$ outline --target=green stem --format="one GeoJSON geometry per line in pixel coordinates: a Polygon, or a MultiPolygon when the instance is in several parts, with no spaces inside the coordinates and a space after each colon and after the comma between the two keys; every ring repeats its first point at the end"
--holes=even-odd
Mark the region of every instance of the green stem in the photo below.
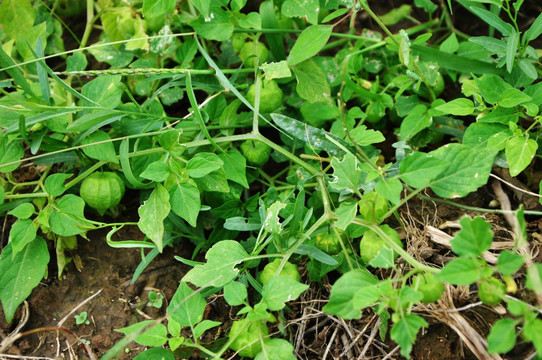
{"type": "Polygon", "coordinates": [[[45,192],[39,192],[37,193],[27,193],[19,194],[5,195],[4,198],[7,199],[18,199],[31,198],[46,197],[50,196],[45,192]]]}
{"type": "Polygon", "coordinates": [[[92,173],[97,169],[102,166],[108,163],[107,162],[102,160],[93,165],[85,171],[77,176],[77,177],[66,184],[65,186],[66,190],[75,185],[80,181],[85,178],[92,173]]]}

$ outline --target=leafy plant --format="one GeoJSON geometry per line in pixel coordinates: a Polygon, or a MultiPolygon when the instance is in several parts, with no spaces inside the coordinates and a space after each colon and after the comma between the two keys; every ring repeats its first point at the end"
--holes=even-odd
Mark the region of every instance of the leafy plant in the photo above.
{"type": "MultiPolygon", "coordinates": [[[[516,279],[525,275],[525,288],[537,298],[542,294],[541,267],[529,253],[524,214],[541,215],[537,211],[515,210],[514,246],[497,254],[497,264],[489,263],[484,256],[494,242],[490,224],[479,216],[460,219],[461,229],[450,242],[454,258],[445,264],[428,265],[415,256],[398,229],[409,235],[398,214],[415,197],[447,202],[464,197],[486,185],[494,168],[506,169],[511,177],[529,176],[538,152],[542,100],[537,49],[531,45],[542,33],[542,14],[527,27],[518,22],[523,1],[456,1],[489,26],[488,36],[471,37],[456,30],[451,21],[452,1],[440,6],[426,0],[414,3],[425,11],[428,21],[393,34],[388,27],[412,16],[410,4],[377,17],[366,1],[262,1],[248,8],[246,1],[98,0],[86,2],[87,26],[76,50],[63,51],[67,30],[60,21],[69,11],[61,0],[48,10],[46,3],[27,0],[4,0],[0,6],[0,119],[0,213],[10,215],[9,241],[0,256],[0,298],[7,321],[12,322],[16,309],[47,274],[50,248],[54,248],[60,279],[80,238],[92,230],[108,228],[107,245],[118,248],[141,248],[143,257],[132,281],[168,246],[190,242],[194,249],[193,259],[176,258],[193,268],[183,277],[164,318],[140,322],[118,330],[129,340],[150,348],[135,359],[172,358],[194,350],[218,359],[229,351],[259,359],[293,359],[294,350],[281,323],[290,303],[331,272],[337,273],[324,313],[346,319],[360,319],[364,309],[380,316],[382,339],[388,336],[401,347],[401,354],[408,358],[420,330],[429,326],[418,304],[437,304],[448,287],[477,285],[479,299],[488,306],[504,304],[510,316],[497,320],[487,336],[488,353],[505,353],[514,348],[518,337],[541,353],[539,303],[513,297],[516,279]],[[228,305],[241,307],[227,336],[206,344],[201,335],[223,324],[204,318],[207,296],[221,292],[228,305]],[[356,16],[362,10],[375,21],[382,33],[356,31],[356,16]],[[114,240],[115,234],[125,226],[138,227],[144,240],[114,240]],[[138,221],[121,221],[125,201],[137,207],[138,221]],[[66,71],[54,71],[47,59],[64,55],[66,71]],[[21,176],[23,162],[39,170],[30,181],[21,176]],[[86,46],[94,29],[101,29],[97,43],[86,46]],[[94,70],[97,61],[110,65],[108,69],[94,70]]],[[[161,308],[162,295],[151,291],[148,304],[161,308]]],[[[104,358],[111,358],[127,344],[120,341],[104,358]]],[[[81,3],[70,10],[82,15],[81,3]]]]}

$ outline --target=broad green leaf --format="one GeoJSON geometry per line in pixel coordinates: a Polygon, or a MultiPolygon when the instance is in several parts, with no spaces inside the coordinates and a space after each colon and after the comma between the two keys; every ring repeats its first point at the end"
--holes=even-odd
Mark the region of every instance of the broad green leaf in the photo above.
{"type": "Polygon", "coordinates": [[[9,141],[7,136],[2,136],[0,139],[0,172],[8,173],[14,170],[19,167],[20,163],[16,163],[11,165],[3,166],[1,165],[5,164],[20,160],[24,155],[24,150],[21,144],[20,140],[9,141]]]}
{"type": "Polygon", "coordinates": [[[512,108],[507,108],[499,106],[497,107],[488,114],[480,118],[478,118],[477,122],[482,123],[499,123],[507,126],[510,122],[514,123],[518,123],[519,116],[518,111],[512,108]]]}
{"type": "Polygon", "coordinates": [[[246,175],[246,158],[238,151],[234,150],[230,150],[225,154],[222,153],[218,155],[223,162],[223,167],[226,174],[226,178],[229,180],[239,184],[246,188],[249,188],[246,175]]]}
{"type": "Polygon", "coordinates": [[[195,178],[193,179],[201,190],[202,191],[211,191],[227,193],[230,192],[230,188],[228,184],[226,172],[221,168],[212,172],[201,178],[195,178]]]}
{"type": "Polygon", "coordinates": [[[449,162],[431,156],[422,152],[415,152],[405,157],[400,164],[400,178],[410,186],[419,189],[427,187],[435,177],[436,177],[441,173],[449,166],[449,162]]]}
{"type": "Polygon", "coordinates": [[[526,284],[526,288],[533,291],[538,294],[542,294],[542,264],[538,263],[533,263],[528,267],[527,271],[526,284]]]}
{"type": "Polygon", "coordinates": [[[224,41],[228,40],[231,36],[235,27],[230,20],[230,14],[223,10],[217,6],[212,6],[210,10],[210,15],[207,17],[201,15],[195,20],[188,24],[193,27],[197,34],[202,37],[209,40],[224,41]]]}
{"type": "Polygon", "coordinates": [[[9,236],[13,251],[12,255],[13,257],[24,248],[27,244],[31,242],[36,238],[37,232],[37,228],[33,221],[29,219],[20,219],[12,225],[10,231],[9,236]]]}
{"type": "Polygon", "coordinates": [[[27,219],[35,213],[35,208],[33,204],[31,203],[24,203],[20,205],[19,205],[8,213],[8,214],[16,217],[19,219],[27,219]]]}
{"type": "Polygon", "coordinates": [[[525,44],[539,37],[542,33],[542,13],[540,13],[535,20],[531,25],[528,30],[524,33],[522,41],[525,44]]]}
{"type": "Polygon", "coordinates": [[[457,39],[456,33],[452,33],[447,39],[442,42],[440,46],[440,50],[445,52],[448,53],[453,53],[457,51],[459,47],[459,43],[457,39]]]}
{"type": "Polygon", "coordinates": [[[55,209],[51,214],[49,220],[49,224],[51,229],[55,234],[63,236],[71,236],[84,233],[89,230],[93,229],[92,225],[88,223],[84,216],[84,211],[85,203],[83,199],[73,194],[69,194],[62,197],[56,204],[55,209]]]}
{"type": "Polygon", "coordinates": [[[269,310],[274,311],[279,311],[285,307],[285,302],[297,299],[309,286],[305,284],[302,284],[293,278],[286,276],[273,276],[264,286],[262,292],[262,297],[269,310]]]}
{"type": "Polygon", "coordinates": [[[98,130],[89,135],[83,139],[82,144],[87,145],[96,143],[100,143],[99,144],[83,147],[82,149],[85,154],[91,158],[111,162],[117,165],[119,162],[115,150],[114,146],[108,134],[102,131],[98,130]]]}
{"type": "Polygon", "coordinates": [[[532,342],[534,346],[538,353],[542,353],[542,320],[535,318],[524,325],[523,331],[523,335],[527,340],[532,342]]]}
{"type": "Polygon", "coordinates": [[[473,113],[475,109],[473,102],[471,100],[464,98],[458,98],[444,104],[436,107],[435,109],[445,114],[450,114],[458,116],[464,116],[469,115],[473,113]]]}
{"type": "Polygon", "coordinates": [[[151,326],[156,320],[147,320],[131,325],[127,327],[114,330],[124,334],[127,336],[134,333],[138,333],[143,332],[135,337],[134,341],[141,345],[146,346],[161,346],[165,344],[168,339],[168,335],[166,326],[160,323],[153,326],[151,326]],[[144,329],[148,327],[145,331],[144,329]]]}
{"type": "Polygon", "coordinates": [[[418,333],[420,329],[428,326],[427,322],[420,316],[412,314],[405,314],[398,322],[394,324],[390,332],[391,339],[395,341],[401,348],[400,354],[408,358],[412,349],[412,346],[416,339],[418,333]]]}
{"type": "Polygon", "coordinates": [[[538,148],[538,144],[535,140],[527,138],[523,136],[514,136],[507,141],[505,149],[505,152],[509,168],[510,175],[514,177],[520,174],[531,162],[535,155],[538,148]]]}
{"type": "Polygon", "coordinates": [[[516,55],[518,48],[520,36],[519,32],[514,31],[508,38],[507,40],[506,57],[506,67],[508,72],[511,73],[512,71],[516,55]]]}
{"type": "Polygon", "coordinates": [[[323,311],[328,314],[336,315],[346,320],[351,319],[359,319],[361,316],[361,308],[355,304],[355,299],[356,295],[359,291],[363,292],[364,288],[370,287],[375,285],[378,283],[378,279],[365,269],[357,269],[346,273],[337,280],[333,286],[330,297],[329,302],[324,306],[323,311]]]}
{"type": "Polygon", "coordinates": [[[307,143],[312,147],[323,150],[333,155],[343,154],[343,152],[334,142],[347,146],[349,145],[341,139],[321,129],[308,125],[305,123],[289,117],[280,114],[272,113],[270,116],[276,124],[278,126],[286,133],[290,136],[307,143]],[[329,138],[333,139],[334,143],[328,139],[329,138]]]}
{"type": "Polygon", "coordinates": [[[431,189],[439,196],[449,198],[463,197],[474,191],[479,187],[486,184],[497,152],[493,150],[485,150],[472,151],[472,149],[464,145],[451,143],[428,154],[449,164],[449,166],[432,181],[430,185],[431,189]]]}
{"type": "Polygon", "coordinates": [[[201,205],[201,201],[199,189],[193,182],[189,181],[178,185],[171,188],[169,192],[170,194],[170,198],[171,210],[176,214],[185,220],[193,227],[197,227],[197,220],[201,205]]]}
{"type": "MultiPolygon", "coordinates": [[[[122,76],[120,75],[102,75],[87,83],[82,88],[82,95],[100,105],[101,107],[111,109],[116,108],[121,102],[121,98],[123,91],[123,85],[121,84],[122,76]]],[[[93,106],[92,103],[85,102],[84,106],[93,106]]]]}
{"type": "Polygon", "coordinates": [[[289,341],[282,339],[276,338],[271,339],[265,339],[262,347],[262,351],[255,357],[255,360],[296,360],[296,357],[294,355],[294,347],[289,341]]]}
{"type": "Polygon", "coordinates": [[[122,68],[130,64],[134,56],[135,52],[125,50],[125,45],[118,48],[112,45],[104,45],[110,41],[104,36],[100,41],[89,48],[89,53],[93,55],[98,61],[107,63],[114,68],[122,68]]]}
{"type": "Polygon", "coordinates": [[[477,263],[473,259],[465,258],[456,258],[444,266],[442,270],[435,276],[440,280],[449,283],[453,285],[469,285],[474,283],[480,279],[481,273],[481,269],[477,263]]]}
{"type": "MultiPolygon", "coordinates": [[[[364,125],[360,125],[350,131],[350,135],[355,142],[359,146],[365,146],[383,142],[385,141],[385,137],[381,132],[377,130],[369,129],[364,125]]],[[[345,139],[349,143],[351,143],[350,138],[345,139]]]]}
{"type": "Polygon", "coordinates": [[[432,14],[434,11],[438,9],[438,6],[435,4],[430,0],[414,0],[414,2],[417,7],[421,7],[424,8],[427,13],[432,14]]]}
{"type": "Polygon", "coordinates": [[[537,79],[538,74],[537,71],[536,67],[534,66],[532,62],[526,59],[519,59],[518,61],[518,65],[519,67],[523,72],[526,76],[532,79],[537,79]]]}
{"type": "Polygon", "coordinates": [[[354,202],[350,203],[351,202],[342,201],[335,212],[338,218],[334,225],[338,228],[342,230],[346,230],[346,229],[350,224],[357,214],[358,204],[354,202]]]}
{"type": "Polygon", "coordinates": [[[260,218],[251,218],[237,217],[227,218],[224,224],[224,228],[228,230],[239,231],[252,231],[259,230],[262,226],[260,218]]]}
{"type": "Polygon", "coordinates": [[[217,154],[204,152],[202,153],[198,153],[191,159],[190,159],[186,165],[186,168],[188,172],[190,177],[195,178],[201,178],[216,170],[220,169],[224,163],[217,154]]]}
{"type": "Polygon", "coordinates": [[[412,10],[412,6],[407,4],[403,4],[397,8],[394,8],[387,13],[379,16],[379,17],[384,24],[388,26],[394,25],[400,21],[410,16],[412,10]]]}
{"type": "Polygon", "coordinates": [[[432,125],[433,120],[431,115],[427,111],[427,107],[422,104],[415,106],[403,120],[401,123],[400,129],[401,141],[407,141],[424,129],[432,125]]]}
{"type": "Polygon", "coordinates": [[[193,291],[183,280],[180,284],[167,309],[167,314],[182,327],[193,327],[203,319],[206,302],[201,293],[193,291]]]}
{"type": "Polygon", "coordinates": [[[507,90],[512,88],[512,86],[503,80],[500,76],[492,74],[487,74],[478,79],[475,77],[475,81],[485,101],[491,104],[495,104],[501,100],[503,93],[507,90]]]}
{"type": "Polygon", "coordinates": [[[380,195],[395,205],[400,202],[400,196],[403,189],[402,184],[398,178],[394,177],[392,178],[388,178],[384,180],[381,180],[376,184],[375,191],[380,195]]]}
{"type": "Polygon", "coordinates": [[[303,30],[291,50],[287,60],[288,65],[293,66],[298,64],[316,55],[325,45],[330,38],[333,27],[329,25],[312,25],[303,30]]]}
{"type": "Polygon", "coordinates": [[[27,32],[34,24],[36,13],[29,0],[4,0],[0,5],[0,23],[4,31],[11,39],[15,39],[27,32]]]}
{"type": "Polygon", "coordinates": [[[358,190],[358,184],[361,178],[362,171],[361,170],[359,161],[353,154],[347,154],[343,157],[342,161],[335,157],[332,158],[331,165],[333,168],[333,180],[329,183],[332,187],[338,190],[342,190],[345,189],[352,193],[356,193],[358,190]]]}
{"type": "Polygon", "coordinates": [[[192,2],[194,6],[205,18],[209,18],[210,16],[210,12],[211,0],[192,0],[192,2]]]}
{"type": "Polygon", "coordinates": [[[507,352],[511,350],[515,346],[517,336],[515,328],[518,322],[517,320],[507,318],[505,319],[500,319],[495,322],[491,328],[490,332],[487,339],[488,343],[488,352],[491,354],[495,354],[497,353],[502,354],[507,352]]]}
{"type": "Polygon", "coordinates": [[[314,61],[311,60],[304,62],[292,68],[296,77],[297,81],[296,91],[300,97],[310,102],[330,102],[331,98],[331,90],[325,74],[319,66],[314,61]]]}
{"type": "Polygon", "coordinates": [[[452,249],[455,253],[461,256],[469,256],[476,257],[481,256],[483,252],[489,249],[493,240],[493,234],[491,230],[491,225],[479,216],[472,219],[468,217],[463,217],[460,221],[461,229],[451,241],[452,249]]]}
{"type": "Polygon", "coordinates": [[[318,0],[285,0],[282,5],[281,12],[287,17],[299,17],[301,18],[306,17],[308,22],[314,25],[318,23],[318,17],[319,13],[320,5],[318,0]]]}
{"type": "Polygon", "coordinates": [[[241,14],[240,18],[239,19],[239,26],[246,29],[255,29],[260,30],[262,27],[262,21],[261,16],[259,13],[255,12],[251,12],[247,14],[241,14]]]}
{"type": "Polygon", "coordinates": [[[270,232],[268,233],[279,234],[282,230],[282,228],[279,216],[279,211],[286,207],[286,204],[280,201],[275,201],[267,210],[266,218],[263,225],[266,231],[270,232]]]}
{"type": "Polygon", "coordinates": [[[194,327],[194,331],[193,334],[194,338],[200,338],[203,334],[206,331],[215,327],[222,325],[222,322],[216,321],[206,320],[204,320],[200,322],[194,327]]]}
{"type": "Polygon", "coordinates": [[[506,90],[501,94],[501,98],[498,102],[499,105],[505,108],[512,108],[520,104],[527,103],[533,99],[519,90],[514,88],[511,88],[506,90]]]}
{"type": "Polygon", "coordinates": [[[263,63],[260,67],[264,72],[265,76],[265,80],[270,80],[274,79],[287,78],[291,76],[291,72],[289,67],[287,61],[283,60],[278,62],[270,63],[263,63]]]}
{"type": "MultiPolygon", "coordinates": [[[[175,358],[172,352],[172,351],[159,347],[154,347],[146,350],[140,353],[136,356],[135,356],[133,360],[175,360],[175,358]]],[[[173,340],[172,338],[170,341],[173,340]]]]}
{"type": "Polygon", "coordinates": [[[197,265],[186,274],[183,279],[184,282],[189,282],[199,287],[206,287],[211,286],[221,288],[236,278],[239,272],[237,265],[245,260],[249,255],[240,244],[238,241],[230,240],[224,240],[217,243],[206,252],[205,257],[208,261],[202,265],[197,265]]]}
{"type": "Polygon", "coordinates": [[[143,15],[146,17],[154,17],[170,13],[172,13],[175,8],[176,0],[144,0],[142,10],[143,15]]]}
{"type": "Polygon", "coordinates": [[[66,179],[70,178],[73,174],[58,173],[47,176],[44,184],[46,192],[53,197],[57,197],[63,194],[66,189],[64,183],[66,179]]]}
{"type": "Polygon", "coordinates": [[[160,160],[150,163],[146,168],[140,175],[143,178],[151,180],[157,182],[163,182],[168,178],[171,173],[170,169],[167,163],[160,160]]]}
{"type": "Polygon", "coordinates": [[[497,263],[497,269],[503,274],[511,275],[516,273],[524,264],[525,260],[523,256],[512,252],[508,250],[503,250],[499,255],[497,263]]]}
{"type": "Polygon", "coordinates": [[[381,268],[388,269],[393,267],[397,256],[395,252],[391,249],[385,246],[378,252],[375,258],[372,259],[369,263],[370,266],[377,268],[381,268]]]}
{"type": "Polygon", "coordinates": [[[224,298],[230,306],[238,306],[244,304],[248,295],[246,285],[236,281],[232,281],[224,286],[224,298]]]}
{"type": "Polygon", "coordinates": [[[512,34],[514,30],[513,26],[507,23],[502,20],[495,14],[485,9],[471,6],[469,10],[479,17],[488,24],[493,27],[500,32],[503,36],[508,36],[512,34]]]}
{"type": "Polygon", "coordinates": [[[66,62],[66,70],[67,72],[76,71],[84,71],[88,64],[86,56],[84,55],[82,51],[78,51],[67,57],[66,62]]]}
{"type": "Polygon", "coordinates": [[[169,213],[171,208],[169,203],[170,197],[168,191],[160,184],[156,184],[155,188],[147,200],[139,207],[138,212],[140,218],[138,222],[138,228],[155,244],[161,253],[163,249],[164,223],[163,222],[169,213]]]}
{"type": "Polygon", "coordinates": [[[509,126],[498,123],[488,123],[478,122],[470,125],[464,133],[462,143],[472,148],[486,148],[498,150],[504,149],[503,136],[505,141],[510,137],[511,133],[509,126]]]}
{"type": "Polygon", "coordinates": [[[35,240],[29,243],[13,257],[12,254],[12,243],[8,243],[3,249],[0,261],[0,298],[5,316],[8,323],[12,320],[17,308],[30,294],[33,288],[36,287],[46,274],[48,264],[50,259],[46,241],[38,236],[35,240]]]}

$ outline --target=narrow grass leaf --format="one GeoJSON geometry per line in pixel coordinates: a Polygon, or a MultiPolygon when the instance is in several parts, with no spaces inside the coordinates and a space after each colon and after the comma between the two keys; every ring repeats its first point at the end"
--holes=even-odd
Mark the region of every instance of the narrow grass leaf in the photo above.
{"type": "Polygon", "coordinates": [[[528,30],[524,33],[523,38],[523,43],[526,44],[535,39],[539,37],[542,33],[542,13],[537,16],[536,20],[532,23],[528,30]]]}
{"type": "Polygon", "coordinates": [[[514,30],[513,26],[505,22],[501,19],[495,14],[485,9],[471,6],[470,11],[476,15],[488,24],[498,30],[502,35],[507,36],[511,35],[514,30]]]}
{"type": "Polygon", "coordinates": [[[516,55],[519,43],[520,34],[515,31],[508,37],[507,41],[506,56],[506,67],[508,72],[511,73],[514,65],[514,62],[516,55]]]}

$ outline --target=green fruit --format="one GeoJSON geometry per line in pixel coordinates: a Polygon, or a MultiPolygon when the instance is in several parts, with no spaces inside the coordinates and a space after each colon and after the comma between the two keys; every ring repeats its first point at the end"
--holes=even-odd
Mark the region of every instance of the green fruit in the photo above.
{"type": "Polygon", "coordinates": [[[241,144],[240,148],[243,155],[246,159],[249,164],[255,166],[260,167],[267,163],[271,152],[271,148],[267,145],[259,141],[247,140],[241,144]]]}
{"type": "MultiPolygon", "coordinates": [[[[262,113],[268,113],[272,112],[282,105],[283,93],[280,88],[274,80],[264,80],[261,87],[260,92],[260,98],[259,111],[262,113]]],[[[251,85],[247,93],[247,99],[254,107],[256,95],[256,90],[255,85],[251,85]]]]}
{"type": "Polygon", "coordinates": [[[315,243],[317,248],[327,253],[327,254],[334,255],[340,252],[341,248],[340,239],[333,233],[322,232],[317,235],[315,239],[315,243]]]}
{"type": "MultiPolygon", "coordinates": [[[[425,83],[421,82],[419,83],[414,85],[413,89],[416,94],[427,99],[430,99],[430,94],[425,83]]],[[[432,88],[435,97],[438,97],[443,91],[445,86],[443,76],[439,73],[435,84],[432,88]]]]}
{"type": "Polygon", "coordinates": [[[241,49],[239,56],[245,66],[245,67],[252,68],[259,63],[264,63],[267,59],[269,55],[269,51],[263,43],[251,41],[252,42],[246,42],[241,49]]]}
{"type": "Polygon", "coordinates": [[[234,33],[231,38],[233,47],[236,52],[239,53],[245,44],[245,41],[247,37],[247,35],[243,33],[234,33]]]}
{"type": "MultiPolygon", "coordinates": [[[[270,279],[275,276],[280,265],[283,260],[279,258],[266,265],[260,274],[260,280],[263,285],[267,284],[270,279]]],[[[289,277],[294,279],[299,282],[301,278],[296,265],[289,262],[286,263],[279,275],[289,277]]]]}
{"type": "MultiPolygon", "coordinates": [[[[367,230],[364,234],[360,242],[360,256],[363,261],[368,264],[373,260],[384,247],[386,243],[378,234],[371,230],[367,230]]],[[[403,246],[398,233],[387,225],[381,225],[380,227],[382,231],[388,235],[395,243],[402,247],[403,246]]],[[[398,254],[394,253],[394,258],[396,258],[398,254]]]]}
{"type": "Polygon", "coordinates": [[[234,341],[230,343],[229,347],[235,351],[238,351],[239,356],[254,358],[257,354],[261,352],[262,348],[260,337],[264,338],[268,336],[268,327],[261,321],[251,321],[246,318],[245,319],[234,321],[229,333],[229,339],[234,341]]]}
{"type": "Polygon", "coordinates": [[[419,292],[423,294],[422,303],[431,303],[436,301],[440,299],[445,289],[444,285],[441,281],[437,280],[433,274],[424,274],[418,275],[413,278],[413,287],[419,292]]]}
{"type": "Polygon", "coordinates": [[[80,195],[88,206],[96,210],[100,215],[104,214],[106,210],[119,204],[125,191],[125,187],[121,178],[115,172],[95,172],[88,176],[81,185],[80,190],[80,195]]]}
{"type": "Polygon", "coordinates": [[[486,305],[493,306],[499,304],[505,295],[506,293],[506,285],[499,280],[495,278],[491,278],[482,281],[479,285],[478,294],[481,301],[486,305]]]}
{"type": "Polygon", "coordinates": [[[359,207],[359,213],[363,218],[371,223],[376,223],[380,222],[389,209],[387,200],[375,192],[374,191],[364,194],[358,203],[359,207]]]}

